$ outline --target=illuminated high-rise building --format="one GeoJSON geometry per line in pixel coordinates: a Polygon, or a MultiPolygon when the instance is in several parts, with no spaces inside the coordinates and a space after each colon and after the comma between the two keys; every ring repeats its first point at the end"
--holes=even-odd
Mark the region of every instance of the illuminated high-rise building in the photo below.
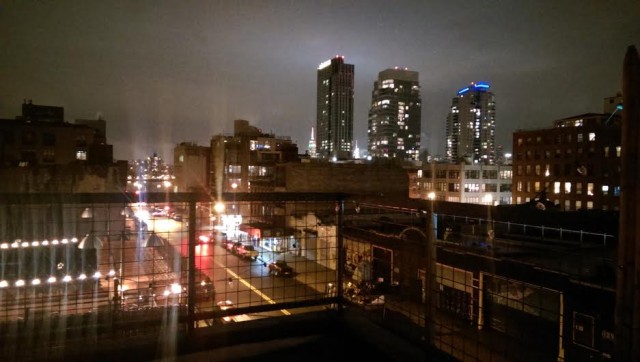
{"type": "Polygon", "coordinates": [[[309,155],[311,158],[315,158],[317,157],[316,150],[316,144],[314,128],[312,126],[310,139],[308,145],[308,151],[309,155]]]}
{"type": "Polygon", "coordinates": [[[472,163],[495,164],[495,103],[494,94],[489,91],[490,85],[484,82],[472,83],[468,86],[459,90],[453,99],[446,123],[446,157],[450,162],[457,163],[462,161],[472,163]]]}
{"type": "Polygon", "coordinates": [[[344,56],[337,56],[320,64],[317,73],[317,112],[316,143],[317,157],[324,159],[350,159],[352,151],[353,133],[354,76],[354,65],[344,63],[344,56]]]}
{"type": "Polygon", "coordinates": [[[374,88],[372,94],[372,104],[369,112],[368,127],[368,150],[370,156],[382,158],[397,158],[405,160],[418,160],[420,151],[421,113],[421,99],[418,72],[395,68],[385,70],[379,73],[378,78],[374,83],[374,88]]]}

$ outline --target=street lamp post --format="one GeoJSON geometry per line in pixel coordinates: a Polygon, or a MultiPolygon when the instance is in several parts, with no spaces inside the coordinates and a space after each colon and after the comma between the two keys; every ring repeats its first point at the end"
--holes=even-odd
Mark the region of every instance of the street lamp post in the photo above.
{"type": "Polygon", "coordinates": [[[433,311],[433,298],[432,294],[436,291],[435,277],[436,273],[435,266],[435,251],[434,234],[435,230],[433,225],[435,217],[433,202],[435,195],[428,196],[431,201],[431,205],[430,210],[420,210],[420,217],[426,230],[425,247],[426,254],[425,277],[425,293],[424,297],[425,309],[425,316],[424,320],[425,324],[425,340],[429,346],[433,346],[434,340],[434,335],[433,328],[435,321],[435,315],[433,311]]]}
{"type": "Polygon", "coordinates": [[[238,212],[236,209],[236,192],[238,185],[236,182],[233,182],[231,185],[231,186],[233,190],[233,204],[234,214],[238,214],[238,212]]]}

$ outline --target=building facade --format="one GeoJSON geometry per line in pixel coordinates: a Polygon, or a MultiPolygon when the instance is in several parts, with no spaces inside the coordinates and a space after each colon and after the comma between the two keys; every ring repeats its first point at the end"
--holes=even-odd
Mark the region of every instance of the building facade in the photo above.
{"type": "Polygon", "coordinates": [[[453,99],[446,123],[446,157],[449,162],[457,163],[464,159],[467,163],[494,164],[496,159],[495,150],[495,98],[493,93],[489,91],[490,85],[485,82],[472,83],[468,86],[459,90],[453,99]]]}
{"type": "Polygon", "coordinates": [[[406,196],[409,182],[407,170],[392,164],[383,165],[369,164],[345,163],[312,162],[310,163],[291,163],[278,165],[278,187],[275,191],[288,192],[342,192],[354,195],[371,195],[390,194],[406,196]]]}
{"type": "Polygon", "coordinates": [[[613,112],[600,114],[594,113],[585,114],[554,121],[553,128],[534,130],[519,130],[514,132],[513,141],[514,158],[513,163],[514,202],[518,204],[529,202],[545,197],[565,211],[587,209],[617,210],[619,206],[620,190],[621,146],[621,120],[614,107],[613,112]]]}
{"type": "Polygon", "coordinates": [[[462,163],[455,164],[447,163],[433,163],[428,164],[421,170],[417,170],[411,181],[410,197],[414,198],[432,200],[491,205],[511,204],[512,165],[485,165],[481,164],[469,165],[462,163]]]}
{"type": "Polygon", "coordinates": [[[273,134],[264,133],[259,129],[251,125],[245,120],[234,120],[234,136],[217,135],[211,138],[210,173],[209,177],[211,192],[271,192],[275,189],[276,173],[276,165],[280,163],[298,162],[298,146],[288,137],[277,137],[273,134]]]}
{"type": "Polygon", "coordinates": [[[209,173],[211,150],[209,146],[200,146],[190,142],[183,142],[174,147],[174,164],[175,186],[177,192],[201,191],[207,189],[209,184],[209,173]]]}
{"type": "Polygon", "coordinates": [[[106,123],[103,119],[93,120],[77,120],[75,124],[64,121],[64,107],[38,105],[26,100],[22,106],[22,113],[14,119],[0,119],[0,186],[6,192],[91,192],[122,191],[126,183],[126,161],[114,162],[112,145],[108,144],[106,138],[106,123]]]}
{"type": "Polygon", "coordinates": [[[317,112],[316,141],[317,157],[324,159],[351,159],[353,136],[354,75],[354,65],[344,63],[344,56],[337,56],[320,64],[317,73],[317,112]]]}
{"type": "Polygon", "coordinates": [[[60,107],[36,105],[29,102],[22,105],[22,115],[12,119],[0,120],[0,164],[4,167],[26,167],[42,165],[64,165],[76,162],[81,162],[93,164],[107,164],[113,162],[112,151],[112,146],[107,144],[104,131],[86,124],[77,124],[65,122],[63,118],[64,108],[60,107]]]}
{"type": "Polygon", "coordinates": [[[379,73],[378,78],[374,83],[374,88],[372,92],[372,101],[368,121],[368,152],[371,157],[384,158],[396,158],[404,160],[418,161],[420,151],[421,111],[421,98],[418,72],[395,68],[385,70],[379,73]]]}

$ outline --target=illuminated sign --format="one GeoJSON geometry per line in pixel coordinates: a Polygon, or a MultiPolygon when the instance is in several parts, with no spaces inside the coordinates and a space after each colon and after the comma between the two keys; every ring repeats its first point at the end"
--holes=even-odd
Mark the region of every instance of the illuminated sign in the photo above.
{"type": "Polygon", "coordinates": [[[323,62],[319,65],[318,70],[320,70],[327,67],[327,66],[331,65],[331,59],[327,60],[323,62]]]}

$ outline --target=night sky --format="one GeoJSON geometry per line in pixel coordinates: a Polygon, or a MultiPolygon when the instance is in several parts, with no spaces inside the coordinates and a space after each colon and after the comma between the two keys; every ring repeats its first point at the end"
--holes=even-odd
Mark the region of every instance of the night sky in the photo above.
{"type": "Polygon", "coordinates": [[[497,144],[511,151],[513,130],[548,127],[553,120],[588,112],[602,112],[602,99],[620,92],[623,59],[628,45],[640,45],[640,2],[634,0],[620,1],[573,0],[501,1],[137,1],[32,1],[0,1],[0,119],[18,116],[24,99],[31,99],[36,104],[64,106],[66,120],[93,119],[100,113],[107,122],[107,137],[117,159],[141,159],[156,152],[173,164],[172,150],[178,142],[188,141],[207,146],[212,135],[233,132],[233,119],[245,119],[264,131],[291,137],[304,153],[316,115],[316,73],[319,63],[339,54],[356,67],[354,135],[360,149],[366,149],[367,117],[373,84],[379,71],[396,66],[419,71],[424,110],[422,114],[423,146],[433,154],[443,154],[446,113],[457,90],[474,81],[488,81],[496,97],[497,144]]]}

